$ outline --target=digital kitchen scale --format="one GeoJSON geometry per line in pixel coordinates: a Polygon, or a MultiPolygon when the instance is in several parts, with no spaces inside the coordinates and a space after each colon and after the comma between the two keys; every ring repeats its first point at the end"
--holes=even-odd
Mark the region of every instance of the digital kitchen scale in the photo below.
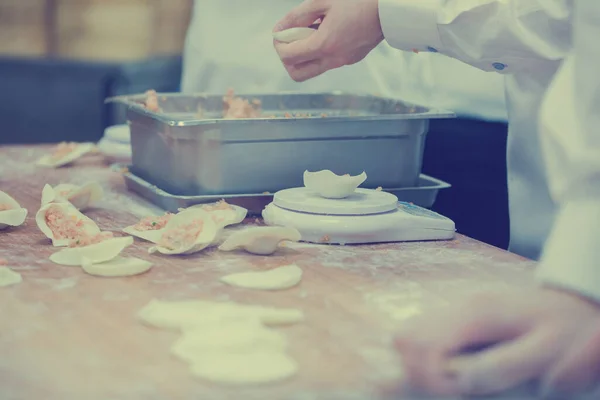
{"type": "Polygon", "coordinates": [[[426,209],[409,203],[399,202],[397,197],[390,193],[368,189],[358,189],[348,197],[341,199],[326,199],[305,187],[281,190],[274,195],[273,202],[267,205],[262,214],[266,224],[296,228],[302,234],[302,241],[314,243],[351,244],[436,240],[448,240],[455,237],[455,223],[448,218],[426,209]]]}

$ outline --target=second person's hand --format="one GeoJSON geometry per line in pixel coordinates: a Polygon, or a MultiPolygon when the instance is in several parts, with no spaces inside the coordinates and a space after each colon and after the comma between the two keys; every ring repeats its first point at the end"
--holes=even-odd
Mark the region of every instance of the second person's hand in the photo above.
{"type": "Polygon", "coordinates": [[[308,38],[300,41],[289,43],[283,43],[275,41],[275,48],[291,78],[299,82],[318,76],[329,70],[356,63],[360,61],[384,39],[380,24],[378,9],[378,0],[306,0],[287,15],[275,26],[275,32],[298,27],[308,27],[320,18],[323,18],[318,30],[308,38]]]}

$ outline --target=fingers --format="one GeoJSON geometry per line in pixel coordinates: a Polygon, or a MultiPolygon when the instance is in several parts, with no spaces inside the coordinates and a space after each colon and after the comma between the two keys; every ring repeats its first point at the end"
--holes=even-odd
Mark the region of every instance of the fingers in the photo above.
{"type": "Polygon", "coordinates": [[[597,325],[591,337],[575,347],[556,367],[549,371],[547,378],[543,380],[541,390],[544,397],[549,397],[559,395],[566,395],[580,391],[586,391],[594,389],[600,380],[600,325],[597,325]]]}
{"type": "Polygon", "coordinates": [[[295,8],[277,23],[273,31],[276,32],[297,27],[308,27],[326,14],[330,5],[328,0],[305,0],[304,2],[295,8]]]}
{"type": "Polygon", "coordinates": [[[275,49],[284,65],[289,66],[293,66],[318,60],[322,58],[323,54],[322,48],[323,34],[318,29],[315,33],[311,34],[308,38],[290,43],[274,42],[275,49]]]}
{"type": "Polygon", "coordinates": [[[454,374],[462,395],[488,395],[504,391],[529,381],[542,374],[556,356],[556,352],[551,347],[551,335],[543,332],[541,333],[527,334],[520,338],[503,343],[476,354],[459,357],[450,361],[447,369],[454,374]]]}
{"type": "Polygon", "coordinates": [[[460,394],[461,389],[458,385],[459,381],[455,372],[447,369],[447,362],[459,353],[473,347],[505,341],[513,340],[524,332],[526,328],[522,321],[511,317],[505,298],[488,297],[484,298],[478,298],[461,307],[450,310],[446,310],[436,315],[429,315],[424,319],[418,320],[404,331],[399,333],[396,339],[396,347],[400,353],[408,383],[415,389],[438,395],[453,395],[460,394]]]}
{"type": "Polygon", "coordinates": [[[296,65],[292,65],[286,66],[286,69],[291,78],[297,82],[302,82],[320,75],[332,69],[337,67],[336,65],[331,63],[331,60],[321,59],[296,65]]]}

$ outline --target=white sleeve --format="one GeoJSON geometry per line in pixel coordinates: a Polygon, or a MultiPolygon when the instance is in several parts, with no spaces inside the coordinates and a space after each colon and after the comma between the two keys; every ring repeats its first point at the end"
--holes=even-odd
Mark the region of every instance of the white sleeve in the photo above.
{"type": "Polygon", "coordinates": [[[384,36],[390,45],[400,50],[420,52],[438,52],[457,59],[486,71],[496,71],[504,73],[513,73],[525,70],[534,71],[540,63],[546,63],[550,60],[561,60],[569,49],[571,44],[571,24],[573,0],[379,0],[379,16],[384,36]]]}
{"type": "Polygon", "coordinates": [[[541,136],[551,193],[559,208],[552,232],[546,244],[537,275],[542,283],[576,291],[600,302],[600,61],[600,0],[576,0],[574,22],[573,51],[563,65],[551,87],[543,104],[540,118],[541,136]]]}

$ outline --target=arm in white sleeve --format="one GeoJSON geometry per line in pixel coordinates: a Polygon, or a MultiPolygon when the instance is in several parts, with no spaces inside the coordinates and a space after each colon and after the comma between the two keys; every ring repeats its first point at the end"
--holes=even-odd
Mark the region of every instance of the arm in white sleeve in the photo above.
{"type": "Polygon", "coordinates": [[[483,70],[513,73],[524,70],[534,71],[541,64],[562,59],[571,46],[571,24],[573,0],[379,0],[379,14],[382,30],[388,43],[398,49],[408,51],[423,51],[438,52],[460,60],[483,70]]]}
{"type": "Polygon", "coordinates": [[[543,104],[540,119],[541,128],[540,132],[551,192],[559,208],[552,232],[546,244],[537,274],[541,283],[574,291],[600,302],[600,45],[600,0],[577,0],[575,7],[573,51],[563,65],[551,87],[543,104]]]}

